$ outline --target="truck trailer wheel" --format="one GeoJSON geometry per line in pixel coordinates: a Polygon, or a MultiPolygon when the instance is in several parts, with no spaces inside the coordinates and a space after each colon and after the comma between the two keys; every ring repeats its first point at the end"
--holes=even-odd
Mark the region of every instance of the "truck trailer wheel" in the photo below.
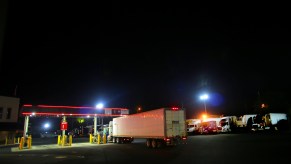
{"type": "Polygon", "coordinates": [[[157,140],[155,139],[153,139],[151,143],[152,148],[157,148],[157,140]]]}
{"type": "Polygon", "coordinates": [[[117,136],[116,141],[119,145],[121,143],[121,139],[122,138],[118,137],[117,136]]]}
{"type": "Polygon", "coordinates": [[[152,140],[148,139],[147,138],[146,143],[147,148],[151,148],[152,144],[151,146],[151,141],[152,140]]]}
{"type": "Polygon", "coordinates": [[[112,139],[113,144],[114,143],[116,143],[116,138],[114,136],[112,139]]]}

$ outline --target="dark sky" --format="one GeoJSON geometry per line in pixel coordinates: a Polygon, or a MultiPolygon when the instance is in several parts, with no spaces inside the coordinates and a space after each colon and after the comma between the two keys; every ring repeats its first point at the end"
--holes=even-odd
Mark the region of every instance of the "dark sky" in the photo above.
{"type": "Polygon", "coordinates": [[[79,105],[94,106],[98,101],[103,101],[107,107],[126,107],[134,110],[139,105],[145,110],[163,107],[184,106],[190,114],[203,111],[203,103],[198,97],[204,91],[209,93],[210,98],[207,102],[207,110],[213,113],[238,114],[251,111],[260,93],[261,99],[275,111],[281,111],[290,109],[290,88],[290,38],[289,9],[276,5],[264,6],[260,5],[208,6],[189,4],[162,4],[122,3],[111,1],[101,3],[65,2],[52,3],[40,2],[34,3],[10,1],[7,12],[7,19],[1,65],[1,80],[0,94],[8,96],[12,96],[17,85],[17,97],[21,97],[21,102],[26,104],[79,105]]]}

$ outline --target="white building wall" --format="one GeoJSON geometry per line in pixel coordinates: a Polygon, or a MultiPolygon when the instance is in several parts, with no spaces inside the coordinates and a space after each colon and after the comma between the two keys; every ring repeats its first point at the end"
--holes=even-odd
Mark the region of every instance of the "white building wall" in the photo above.
{"type": "Polygon", "coordinates": [[[20,100],[19,98],[12,97],[0,96],[0,123],[3,122],[12,123],[16,123],[18,120],[18,115],[20,100]]]}

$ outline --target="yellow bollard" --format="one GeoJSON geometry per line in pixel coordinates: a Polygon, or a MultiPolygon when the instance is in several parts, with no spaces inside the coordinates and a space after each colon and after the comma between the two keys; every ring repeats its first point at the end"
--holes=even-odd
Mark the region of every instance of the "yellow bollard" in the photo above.
{"type": "Polygon", "coordinates": [[[100,144],[100,140],[101,140],[100,134],[98,134],[97,140],[97,144],[100,144]]]}
{"type": "Polygon", "coordinates": [[[28,137],[27,140],[27,148],[30,149],[31,147],[31,137],[28,137]]]}
{"type": "Polygon", "coordinates": [[[20,144],[19,145],[19,149],[22,150],[23,149],[24,141],[24,137],[21,137],[20,144]]]}
{"type": "Polygon", "coordinates": [[[103,135],[103,144],[106,144],[106,135],[103,135]]]}
{"type": "Polygon", "coordinates": [[[30,136],[30,149],[32,146],[32,136],[30,136]]]}
{"type": "Polygon", "coordinates": [[[29,146],[29,138],[28,136],[25,140],[24,148],[28,148],[29,146]]]}
{"type": "Polygon", "coordinates": [[[64,137],[67,135],[65,135],[63,136],[62,137],[62,146],[66,145],[65,144],[65,141],[66,137],[64,137]]]}
{"type": "Polygon", "coordinates": [[[92,135],[93,134],[90,134],[89,137],[89,143],[92,143],[92,138],[93,140],[92,135]]]}
{"type": "Polygon", "coordinates": [[[29,135],[29,150],[31,148],[32,144],[32,137],[33,136],[29,135]]]}
{"type": "Polygon", "coordinates": [[[61,145],[61,135],[58,135],[58,137],[57,144],[60,145],[61,145]]]}
{"type": "Polygon", "coordinates": [[[69,146],[73,145],[72,144],[72,135],[69,135],[69,146]]]}

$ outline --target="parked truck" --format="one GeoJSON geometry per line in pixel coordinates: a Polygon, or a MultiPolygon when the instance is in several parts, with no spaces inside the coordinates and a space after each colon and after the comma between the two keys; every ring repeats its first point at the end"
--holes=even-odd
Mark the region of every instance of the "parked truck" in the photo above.
{"type": "Polygon", "coordinates": [[[200,126],[199,129],[199,133],[202,134],[218,134],[218,130],[216,121],[214,120],[205,120],[207,121],[203,121],[200,126]]]}
{"type": "Polygon", "coordinates": [[[284,130],[289,127],[288,126],[287,114],[285,113],[269,113],[265,115],[265,129],[282,130],[284,130]]]}
{"type": "Polygon", "coordinates": [[[223,117],[222,117],[219,123],[221,128],[221,133],[227,133],[234,132],[236,130],[237,126],[237,117],[235,116],[225,116],[223,117]]]}
{"type": "Polygon", "coordinates": [[[214,134],[215,133],[220,133],[222,129],[222,127],[220,125],[221,117],[219,116],[212,115],[214,116],[203,119],[202,123],[203,122],[208,122],[206,125],[204,124],[205,127],[207,125],[212,128],[210,128],[208,129],[214,129],[212,130],[214,134]],[[211,124],[214,123],[215,123],[215,126],[211,124]]]}
{"type": "Polygon", "coordinates": [[[146,139],[146,146],[150,148],[157,148],[163,145],[175,145],[179,143],[185,143],[187,138],[186,123],[185,111],[183,109],[171,108],[162,108],[140,113],[129,115],[114,118],[109,124],[109,134],[107,138],[109,142],[118,143],[131,143],[135,139],[139,138],[142,139],[146,139]]]}
{"type": "Polygon", "coordinates": [[[190,134],[197,134],[201,123],[201,119],[188,119],[186,120],[187,124],[187,133],[190,134]]]}
{"type": "Polygon", "coordinates": [[[244,128],[248,126],[252,126],[253,122],[253,117],[254,117],[258,114],[245,114],[245,115],[238,117],[237,122],[236,120],[237,127],[242,128],[244,128]],[[248,121],[249,123],[251,125],[248,125],[248,121]]]}

